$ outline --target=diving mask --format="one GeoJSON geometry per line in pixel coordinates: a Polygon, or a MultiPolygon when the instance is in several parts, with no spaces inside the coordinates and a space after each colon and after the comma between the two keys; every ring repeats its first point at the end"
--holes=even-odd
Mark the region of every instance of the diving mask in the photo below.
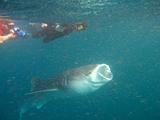
{"type": "Polygon", "coordinates": [[[79,23],[75,25],[77,31],[85,30],[87,26],[85,23],[79,23]]]}

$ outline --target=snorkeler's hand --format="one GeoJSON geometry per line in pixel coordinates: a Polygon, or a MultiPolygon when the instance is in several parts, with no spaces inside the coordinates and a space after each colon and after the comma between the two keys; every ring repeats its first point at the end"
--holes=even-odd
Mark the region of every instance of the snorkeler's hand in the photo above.
{"type": "Polygon", "coordinates": [[[4,36],[0,36],[0,44],[4,43],[5,41],[14,39],[16,36],[15,34],[11,33],[8,34],[4,36]]]}
{"type": "Polygon", "coordinates": [[[2,42],[4,41],[0,40],[0,44],[4,43],[2,42]]]}
{"type": "Polygon", "coordinates": [[[13,33],[9,33],[7,36],[7,40],[16,38],[17,35],[13,33]]]}

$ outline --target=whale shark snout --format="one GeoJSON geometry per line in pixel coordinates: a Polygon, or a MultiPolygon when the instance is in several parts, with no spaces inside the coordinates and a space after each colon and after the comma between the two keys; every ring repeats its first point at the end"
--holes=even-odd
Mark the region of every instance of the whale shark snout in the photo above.
{"type": "Polygon", "coordinates": [[[112,80],[113,76],[112,72],[111,71],[109,66],[105,64],[99,64],[97,65],[96,65],[94,69],[92,71],[90,75],[90,80],[88,80],[90,83],[92,87],[92,91],[94,91],[101,87],[101,86],[105,84],[111,80],[112,80]]]}
{"type": "Polygon", "coordinates": [[[86,94],[94,91],[98,89],[102,86],[104,85],[111,80],[112,80],[113,76],[109,66],[106,64],[92,64],[94,65],[89,65],[81,67],[73,72],[77,71],[76,72],[76,73],[78,72],[79,73],[75,75],[71,75],[70,80],[71,80],[70,84],[70,88],[77,93],[82,94],[86,94]]]}

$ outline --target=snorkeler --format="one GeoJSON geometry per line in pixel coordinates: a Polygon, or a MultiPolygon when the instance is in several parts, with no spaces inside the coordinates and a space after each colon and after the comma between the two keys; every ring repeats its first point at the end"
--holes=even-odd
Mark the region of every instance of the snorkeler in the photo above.
{"type": "Polygon", "coordinates": [[[45,43],[55,40],[57,38],[68,35],[69,34],[74,31],[81,31],[86,29],[87,28],[87,24],[82,22],[73,24],[68,24],[52,23],[32,23],[28,24],[30,25],[30,28],[32,35],[33,38],[42,38],[45,43]]]}
{"type": "Polygon", "coordinates": [[[0,18],[0,44],[1,44],[8,40],[11,40],[17,36],[11,31],[11,30],[10,26],[14,25],[14,21],[9,19],[0,18]]]}

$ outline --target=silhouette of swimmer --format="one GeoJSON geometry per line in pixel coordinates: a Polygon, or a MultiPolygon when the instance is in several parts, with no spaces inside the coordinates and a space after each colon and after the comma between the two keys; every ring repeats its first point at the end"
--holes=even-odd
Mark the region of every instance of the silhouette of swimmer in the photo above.
{"type": "Polygon", "coordinates": [[[32,37],[35,38],[42,38],[43,40],[43,42],[47,43],[56,39],[57,38],[65,36],[69,34],[74,31],[81,31],[86,29],[87,28],[87,24],[82,22],[81,23],[69,24],[52,23],[32,23],[28,24],[30,25],[30,30],[32,34],[32,37]]]}

